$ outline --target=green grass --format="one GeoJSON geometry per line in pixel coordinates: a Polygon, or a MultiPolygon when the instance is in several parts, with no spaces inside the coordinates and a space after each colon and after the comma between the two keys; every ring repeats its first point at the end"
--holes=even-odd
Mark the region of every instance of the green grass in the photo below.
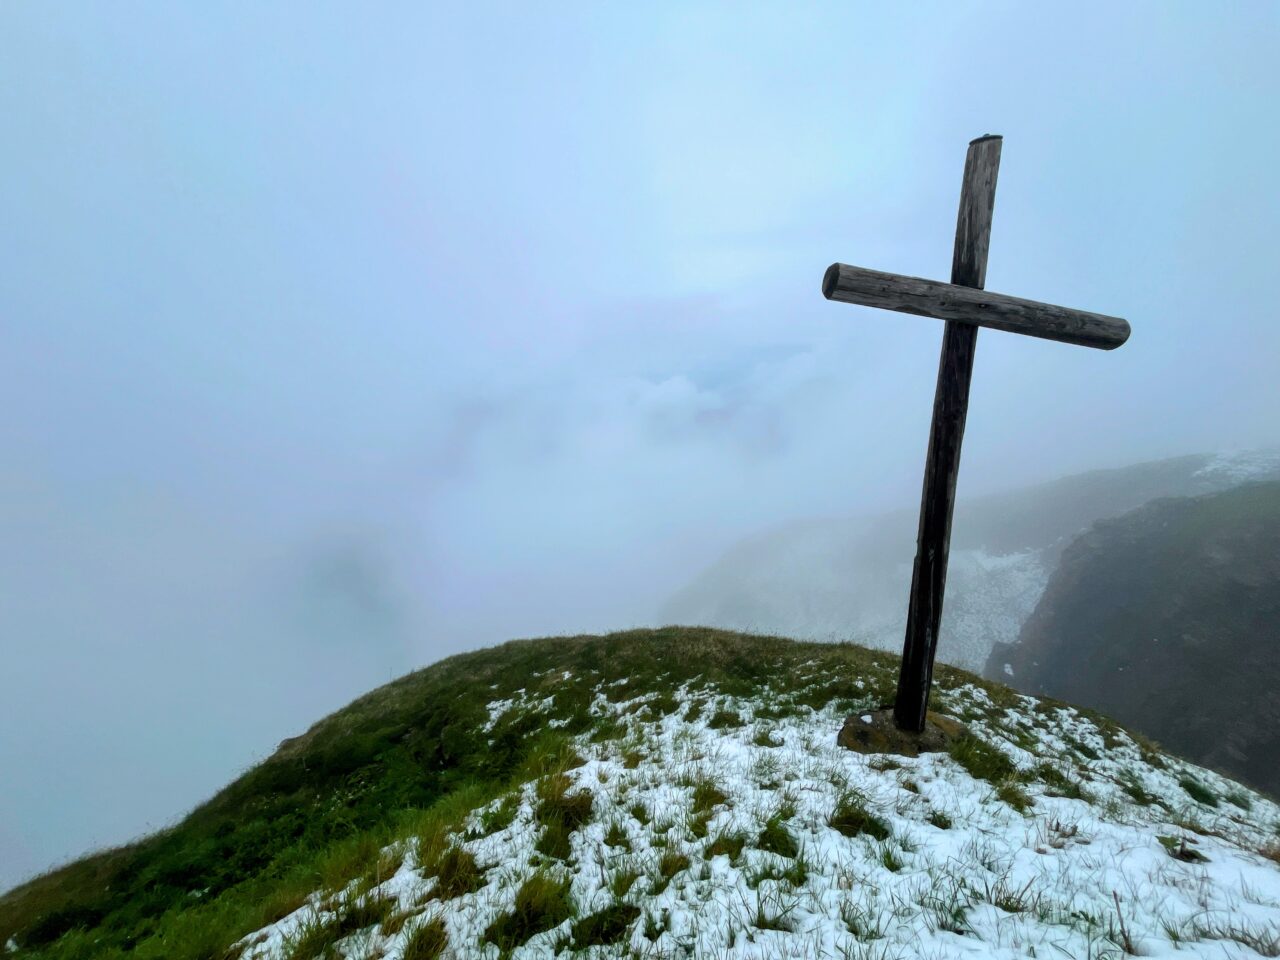
{"type": "Polygon", "coordinates": [[[484,939],[504,950],[514,949],[536,934],[553,928],[573,916],[573,906],[569,893],[571,881],[569,877],[559,877],[540,871],[528,878],[517,891],[512,909],[496,918],[485,931],[484,939]]]}
{"type": "Polygon", "coordinates": [[[1025,812],[1032,807],[1033,802],[1020,785],[1011,781],[1006,781],[996,788],[996,794],[999,799],[1021,813],[1025,812]]]}
{"type": "Polygon", "coordinates": [[[764,747],[773,748],[783,746],[783,740],[776,739],[774,731],[762,727],[757,730],[752,741],[754,745],[764,747]]]}
{"type": "Polygon", "coordinates": [[[434,865],[432,872],[438,880],[432,892],[440,900],[449,900],[477,890],[483,885],[483,876],[477,865],[474,855],[463,847],[449,847],[434,865]]]}
{"type": "Polygon", "coordinates": [[[261,926],[276,922],[302,908],[315,888],[309,877],[303,875],[296,885],[283,884],[272,891],[262,902],[261,926]]]}
{"type": "Polygon", "coordinates": [[[571,835],[590,819],[594,802],[592,794],[584,790],[571,793],[574,783],[565,772],[550,774],[540,782],[538,788],[539,804],[534,817],[543,828],[537,844],[538,852],[557,859],[567,859],[571,853],[571,835]]]}
{"type": "Polygon", "coordinates": [[[754,915],[751,919],[751,924],[757,929],[790,932],[795,929],[795,924],[790,915],[795,907],[795,901],[788,905],[779,900],[771,901],[763,897],[758,897],[756,904],[756,909],[754,915]]]}
{"type": "Polygon", "coordinates": [[[322,887],[331,891],[340,891],[350,882],[374,867],[380,856],[383,838],[374,832],[366,832],[330,847],[320,858],[317,865],[322,887]]]}
{"type": "Polygon", "coordinates": [[[628,893],[641,874],[632,863],[626,863],[617,870],[609,880],[609,888],[615,897],[620,899],[628,893]]]}
{"type": "Polygon", "coordinates": [[[1251,811],[1252,807],[1252,803],[1248,796],[1242,791],[1237,789],[1224,794],[1224,799],[1246,812],[1251,811]]]}
{"type": "Polygon", "coordinates": [[[1190,863],[1201,863],[1208,862],[1208,858],[1188,844],[1187,839],[1164,835],[1156,837],[1160,843],[1173,858],[1190,863]]]}
{"type": "Polygon", "coordinates": [[[1069,740],[1071,746],[1075,751],[1088,760],[1096,761],[1100,758],[1100,754],[1092,747],[1078,740],[1069,740]]]}
{"type": "Polygon", "coordinates": [[[657,865],[657,878],[653,888],[654,894],[661,893],[675,876],[689,867],[691,862],[688,856],[674,849],[665,849],[659,859],[657,865]]]}
{"type": "Polygon", "coordinates": [[[640,909],[628,904],[616,903],[602,910],[573,922],[571,929],[572,944],[575,950],[593,946],[606,946],[623,940],[627,932],[640,915],[640,909]]]}
{"type": "Polygon", "coordinates": [[[1149,806],[1160,803],[1156,797],[1145,790],[1140,783],[1133,779],[1126,779],[1121,784],[1122,790],[1136,803],[1142,806],[1149,806]]]}
{"type": "Polygon", "coordinates": [[[831,827],[847,837],[853,837],[864,834],[878,840],[885,840],[892,834],[888,824],[881,818],[867,809],[865,801],[862,797],[854,793],[846,793],[840,797],[828,821],[831,827]]]}
{"type": "MultiPolygon", "coordinates": [[[[376,897],[360,896],[343,900],[333,915],[324,917],[317,913],[310,915],[295,934],[285,942],[285,956],[290,960],[308,960],[325,955],[333,944],[357,932],[368,929],[381,923],[389,917],[394,909],[395,901],[389,897],[376,897]]],[[[210,960],[217,956],[216,952],[210,951],[210,960]]]]}
{"type": "Polygon", "coordinates": [[[646,706],[651,718],[657,719],[676,712],[677,702],[671,690],[662,690],[647,701],[646,706]]]}
{"type": "Polygon", "coordinates": [[[665,909],[658,913],[650,913],[646,912],[643,927],[643,936],[652,942],[657,940],[667,928],[669,921],[669,912],[665,909]]]}
{"type": "Polygon", "coordinates": [[[755,843],[757,849],[790,858],[797,856],[799,849],[797,843],[786,826],[781,813],[775,813],[767,819],[755,843]]]}
{"type": "Polygon", "coordinates": [[[383,934],[389,936],[395,936],[404,928],[408,921],[420,915],[420,911],[413,909],[407,910],[396,910],[383,920],[380,929],[383,934]]]}
{"type": "Polygon", "coordinates": [[[779,720],[794,716],[797,712],[795,707],[783,698],[778,698],[778,691],[770,689],[771,701],[754,707],[753,714],[755,720],[779,720]]]}
{"type": "Polygon", "coordinates": [[[362,890],[367,890],[380,884],[391,878],[399,871],[405,860],[405,852],[402,845],[396,845],[383,850],[373,867],[361,878],[361,884],[362,890]]]}
{"type": "Polygon", "coordinates": [[[891,842],[885,841],[879,841],[876,848],[876,860],[890,872],[897,872],[905,865],[903,860],[891,842]]]}
{"type": "Polygon", "coordinates": [[[1085,795],[1078,782],[1065,774],[1056,766],[1048,762],[1037,765],[1034,772],[1035,777],[1045,784],[1048,788],[1047,793],[1051,796],[1057,796],[1075,799],[1083,799],[1085,795]]]}
{"type": "Polygon", "coordinates": [[[953,825],[952,818],[943,811],[936,810],[932,810],[927,819],[930,824],[941,829],[951,829],[953,825]]]}
{"type": "MultiPolygon", "coordinates": [[[[170,828],[127,846],[101,851],[29,881],[0,896],[0,945],[14,938],[24,952],[52,960],[141,958],[145,960],[207,960],[218,957],[243,936],[303,906],[311,891],[371,888],[394,869],[383,848],[407,840],[444,895],[464,895],[485,879],[459,842],[507,828],[520,813],[518,788],[532,780],[547,783],[535,802],[535,817],[552,853],[565,855],[568,839],[590,815],[590,801],[555,781],[581,762],[571,743],[579,735],[617,742],[626,767],[644,759],[643,743],[630,740],[634,721],[605,721],[590,712],[598,687],[616,702],[637,699],[645,717],[680,709],[670,692],[684,684],[691,692],[685,714],[767,692],[768,706],[753,711],[753,722],[779,719],[807,709],[892,695],[898,659],[851,644],[808,643],[701,628],[670,627],[613,634],[524,640],[449,658],[372,691],[310,727],[170,828]],[[515,706],[484,730],[491,700],[553,700],[551,711],[565,725],[548,730],[546,713],[515,706]]],[[[941,702],[960,684],[974,683],[998,704],[1013,700],[1007,689],[939,664],[934,689],[941,702]]],[[[786,856],[795,854],[795,843],[780,820],[757,841],[786,856]]],[[[722,707],[706,718],[717,730],[742,727],[741,713],[722,707]]],[[[635,803],[629,810],[643,823],[652,815],[635,803]]],[[[709,792],[695,802],[714,808],[720,802],[709,792]]]]}
{"type": "Polygon", "coordinates": [[[438,916],[417,922],[408,935],[402,954],[402,960],[435,960],[442,955],[448,946],[447,932],[443,922],[438,916]]]}
{"type": "Polygon", "coordinates": [[[1248,921],[1233,919],[1216,919],[1193,922],[1193,938],[1200,940],[1230,940],[1247,947],[1257,954],[1264,957],[1280,957],[1280,931],[1272,924],[1254,924],[1248,921]]]}
{"type": "Polygon", "coordinates": [[[340,913],[340,924],[344,934],[361,930],[380,924],[396,909],[397,898],[387,895],[374,896],[368,893],[346,900],[340,913]]]}
{"type": "Polygon", "coordinates": [[[801,886],[807,879],[809,872],[809,863],[802,850],[787,864],[779,871],[779,878],[795,887],[801,886]]]}
{"type": "Polygon", "coordinates": [[[690,864],[690,858],[684,854],[674,850],[667,850],[661,856],[658,863],[658,872],[663,879],[669,880],[681,871],[687,869],[690,864]]]}
{"type": "Polygon", "coordinates": [[[325,919],[314,913],[302,923],[293,935],[285,940],[283,954],[286,960],[311,960],[322,955],[339,937],[337,920],[332,918],[325,919]]]}
{"type": "Polygon", "coordinates": [[[694,783],[692,810],[695,814],[710,811],[713,807],[725,804],[728,800],[728,796],[712,780],[701,778],[694,783]]]}
{"type": "Polygon", "coordinates": [[[735,861],[739,858],[748,838],[740,832],[725,831],[717,835],[713,841],[706,846],[703,857],[710,858],[723,855],[728,856],[731,861],[735,861]]]}
{"type": "Polygon", "coordinates": [[[1219,802],[1218,798],[1211,790],[1190,777],[1184,777],[1179,780],[1180,785],[1192,799],[1199,803],[1216,808],[1219,802]]]}
{"type": "Polygon", "coordinates": [[[1001,751],[975,736],[968,734],[959,738],[951,744],[948,750],[949,755],[974,778],[985,780],[996,785],[1015,776],[1016,769],[1012,761],[1001,751]]]}
{"type": "Polygon", "coordinates": [[[629,850],[631,845],[628,835],[625,829],[619,821],[615,820],[611,822],[604,836],[604,842],[609,846],[621,848],[625,850],[629,850]]]}
{"type": "Polygon", "coordinates": [[[724,709],[718,709],[712,716],[708,722],[707,726],[711,729],[717,730],[741,727],[745,723],[739,713],[735,711],[724,709]]]}
{"type": "Polygon", "coordinates": [[[485,811],[481,816],[481,824],[484,835],[489,835],[507,829],[514,821],[519,809],[520,799],[519,794],[513,793],[503,798],[501,803],[485,811]]]}

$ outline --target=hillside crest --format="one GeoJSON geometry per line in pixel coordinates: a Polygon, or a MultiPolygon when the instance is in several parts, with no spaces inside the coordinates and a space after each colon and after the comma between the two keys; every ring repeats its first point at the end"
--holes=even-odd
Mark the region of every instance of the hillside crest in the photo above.
{"type": "Polygon", "coordinates": [[[958,670],[938,668],[934,707],[968,729],[948,752],[915,758],[855,754],[834,743],[844,717],[885,703],[896,679],[897,659],[852,645],[815,644],[696,628],[669,628],[604,636],[521,641],[448,659],[372,692],[316,725],[164,834],[55,872],[0,897],[0,932],[18,957],[241,958],[499,956],[961,956],[981,942],[986,957],[1027,957],[1028,947],[1079,956],[1185,948],[1219,957],[1222,948],[1280,951],[1280,871],[1274,861],[1280,808],[1258,794],[1171,757],[1097,714],[1021,695],[958,670]]]}

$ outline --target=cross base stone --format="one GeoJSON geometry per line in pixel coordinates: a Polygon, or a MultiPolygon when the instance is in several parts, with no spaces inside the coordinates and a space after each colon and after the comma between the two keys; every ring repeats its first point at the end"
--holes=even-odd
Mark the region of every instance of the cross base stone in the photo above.
{"type": "Polygon", "coordinates": [[[900,729],[894,721],[892,706],[849,715],[837,737],[838,745],[863,754],[895,754],[912,758],[926,752],[945,752],[951,744],[966,733],[964,725],[954,719],[927,711],[924,731],[917,733],[900,729]]]}

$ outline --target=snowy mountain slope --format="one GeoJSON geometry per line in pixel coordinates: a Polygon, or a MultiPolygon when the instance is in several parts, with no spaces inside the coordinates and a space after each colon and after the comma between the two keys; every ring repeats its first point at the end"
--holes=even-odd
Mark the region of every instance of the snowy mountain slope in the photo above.
{"type": "MultiPolygon", "coordinates": [[[[401,957],[424,931],[459,957],[554,957],[582,950],[582,956],[847,957],[1206,956],[1248,957],[1280,950],[1280,869],[1265,857],[1280,809],[1225,780],[1152,753],[1120,731],[1097,725],[1069,707],[1042,704],[1028,696],[1003,707],[972,683],[953,687],[939,700],[1011,769],[1011,780],[993,785],[947,754],[899,758],[858,755],[834,745],[842,714],[833,708],[779,711],[774,694],[738,698],[682,684],[670,711],[656,716],[654,692],[596,683],[590,711],[618,734],[599,743],[586,733],[572,740],[563,766],[460,818],[444,842],[471,860],[482,877],[463,893],[441,888],[439,840],[393,844],[383,853],[400,863],[394,874],[373,885],[356,880],[340,892],[320,891],[295,913],[245,938],[244,958],[296,957],[296,946],[363,898],[393,920],[393,934],[373,925],[338,942],[343,957],[401,957]],[[569,798],[584,812],[559,858],[541,841],[556,819],[545,810],[569,798]],[[1220,800],[1214,808],[1195,801],[1181,784],[1189,777],[1220,800]],[[549,904],[531,895],[541,884],[556,892],[549,904]]],[[[544,708],[545,697],[527,692],[491,704],[492,721],[544,708]]],[[[815,664],[805,679],[822,684],[825,672],[815,664]]],[[[870,682],[865,705],[877,702],[870,682]]]]}
{"type": "Polygon", "coordinates": [[[1025,696],[944,665],[937,670],[934,708],[968,727],[947,753],[912,757],[855,754],[834,744],[843,719],[882,704],[895,687],[897,658],[848,644],[805,643],[696,628],[668,629],[519,642],[448,659],[372,692],[303,733],[167,832],[52,872],[0,897],[0,933],[14,957],[180,960],[421,960],[432,957],[965,957],[1280,956],[1280,807],[1252,791],[1163,753],[1100,715],[1025,696]]]}
{"type": "Polygon", "coordinates": [[[1280,795],[1280,663],[1274,654],[1280,641],[1280,482],[1253,482],[1204,496],[1160,499],[1119,517],[1097,523],[1066,549],[1043,596],[1014,644],[995,644],[988,671],[1005,668],[1006,681],[1024,692],[1066,699],[1104,711],[1185,756],[1269,792],[1280,795]],[[1199,710],[1186,711],[1186,702],[1199,700],[1199,710]]]}
{"type": "MultiPolygon", "coordinates": [[[[995,643],[1011,644],[1038,600],[1065,544],[1096,520],[1124,513],[1158,497],[1195,495],[1229,488],[1251,479],[1280,478],[1280,450],[1214,455],[1195,455],[1078,475],[1020,490],[960,502],[956,509],[943,624],[940,631],[939,659],[963,668],[981,672],[995,643]]],[[[665,622],[698,623],[729,629],[759,631],[820,640],[847,639],[892,652],[901,648],[918,518],[913,510],[883,516],[804,521],[742,542],[666,602],[658,618],[665,622]]]]}

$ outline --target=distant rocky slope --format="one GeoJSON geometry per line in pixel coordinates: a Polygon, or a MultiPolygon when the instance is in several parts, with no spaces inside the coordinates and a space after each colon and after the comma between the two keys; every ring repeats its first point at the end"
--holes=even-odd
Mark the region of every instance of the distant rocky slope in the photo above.
{"type": "Polygon", "coordinates": [[[306,731],[167,832],[67,866],[0,896],[0,939],[14,960],[431,960],[435,958],[860,958],[864,960],[1153,956],[1253,958],[1280,954],[1280,806],[1231,781],[1169,755],[1096,713],[1016,693],[945,665],[937,670],[933,706],[968,729],[943,753],[908,756],[856,754],[835,744],[843,719],[876,708],[894,689],[898,658],[847,644],[803,643],[694,627],[519,642],[450,658],[372,692],[306,731]]]}
{"type": "Polygon", "coordinates": [[[1195,498],[1160,499],[1123,516],[1099,522],[1069,546],[1016,644],[994,648],[987,669],[1026,692],[1054,696],[1100,709],[1184,755],[1274,794],[1280,794],[1280,482],[1264,482],[1195,498]]]}
{"type": "MultiPolygon", "coordinates": [[[[1086,473],[1010,492],[961,501],[956,510],[944,616],[940,633],[939,659],[967,669],[982,670],[995,643],[1012,643],[1036,604],[1064,546],[1097,519],[1116,516],[1159,497],[1196,495],[1228,489],[1251,479],[1280,479],[1280,450],[1221,455],[1194,455],[1086,473]]],[[[663,622],[690,623],[816,639],[850,639],[878,649],[901,650],[916,534],[917,513],[912,509],[875,517],[818,519],[794,524],[740,543],[670,599],[658,615],[663,622]]]]}

